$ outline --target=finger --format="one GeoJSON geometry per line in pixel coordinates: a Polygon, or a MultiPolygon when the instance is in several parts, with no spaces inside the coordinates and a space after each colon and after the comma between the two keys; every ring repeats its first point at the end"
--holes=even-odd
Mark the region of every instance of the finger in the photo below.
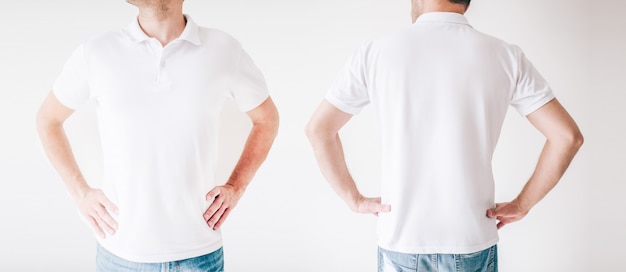
{"type": "Polygon", "coordinates": [[[113,218],[112,217],[106,208],[102,207],[104,208],[98,210],[98,214],[102,220],[104,222],[113,229],[114,232],[117,231],[118,227],[118,225],[117,221],[113,218]]]}
{"type": "Polygon", "coordinates": [[[488,209],[486,214],[487,216],[487,217],[491,218],[495,218],[496,216],[496,214],[495,209],[488,209]]]}
{"type": "Polygon", "coordinates": [[[215,213],[207,222],[208,226],[215,229],[216,225],[220,220],[224,213],[226,209],[227,208],[220,208],[219,210],[215,212],[215,213]]]}
{"type": "Polygon", "coordinates": [[[219,197],[217,197],[209,207],[204,214],[204,218],[206,222],[207,221],[211,218],[212,218],[215,213],[220,209],[223,203],[223,198],[219,197]]]}
{"type": "Polygon", "coordinates": [[[119,211],[116,205],[107,197],[106,197],[103,193],[101,198],[99,199],[101,203],[107,210],[112,212],[115,214],[119,214],[119,211]]]}
{"type": "Polygon", "coordinates": [[[374,213],[376,214],[381,213],[379,212],[385,213],[390,211],[390,205],[372,204],[374,205],[370,205],[370,213],[374,213]]]}
{"type": "Polygon", "coordinates": [[[378,197],[376,198],[372,198],[368,199],[368,213],[372,213],[376,215],[380,212],[389,212],[391,207],[389,206],[391,205],[381,204],[381,199],[382,198],[378,197]]]}
{"type": "Polygon", "coordinates": [[[506,225],[507,224],[503,222],[499,222],[497,225],[497,227],[498,231],[500,229],[506,225]]]}
{"type": "Polygon", "coordinates": [[[496,203],[496,208],[487,211],[487,215],[492,218],[500,216],[505,215],[508,213],[507,209],[508,205],[507,204],[509,203],[496,203]],[[488,215],[491,214],[491,216],[488,215]]]}
{"type": "Polygon", "coordinates": [[[91,225],[93,230],[97,233],[97,235],[104,239],[106,237],[105,234],[96,221],[93,217],[89,216],[87,219],[87,220],[90,224],[91,225]]]}
{"type": "Polygon", "coordinates": [[[96,213],[96,215],[92,217],[96,222],[98,226],[102,233],[102,238],[106,239],[106,233],[112,234],[114,232],[111,227],[109,227],[96,213]]]}
{"type": "Polygon", "coordinates": [[[498,225],[498,229],[503,228],[501,227],[505,227],[504,226],[517,221],[515,218],[511,217],[498,217],[499,222],[498,225]]]}
{"type": "Polygon", "coordinates": [[[232,209],[228,208],[226,208],[223,214],[220,218],[220,219],[217,223],[214,228],[214,230],[218,230],[225,221],[228,216],[230,213],[232,209]]]}
{"type": "Polygon", "coordinates": [[[107,216],[111,217],[110,216],[104,207],[101,207],[95,210],[96,215],[94,217],[102,229],[111,235],[115,233],[115,229],[104,219],[107,216]]]}
{"type": "Polygon", "coordinates": [[[215,199],[221,192],[219,187],[216,187],[214,188],[206,194],[206,200],[209,201],[215,199]]]}

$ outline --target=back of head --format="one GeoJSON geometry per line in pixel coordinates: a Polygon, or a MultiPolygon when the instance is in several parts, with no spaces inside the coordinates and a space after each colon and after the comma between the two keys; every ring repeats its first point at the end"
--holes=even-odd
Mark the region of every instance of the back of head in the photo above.
{"type": "Polygon", "coordinates": [[[429,12],[454,12],[464,14],[467,10],[470,4],[470,0],[412,0],[412,5],[411,16],[414,23],[421,14],[429,12]]]}
{"type": "Polygon", "coordinates": [[[457,4],[464,4],[465,6],[469,6],[471,0],[448,0],[449,2],[457,4]]]}

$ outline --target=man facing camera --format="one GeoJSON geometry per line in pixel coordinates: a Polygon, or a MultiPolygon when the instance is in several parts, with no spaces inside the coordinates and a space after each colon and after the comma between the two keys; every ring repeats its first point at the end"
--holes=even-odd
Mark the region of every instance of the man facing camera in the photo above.
{"type": "Polygon", "coordinates": [[[278,112],[268,93],[263,76],[238,41],[223,32],[198,26],[189,16],[182,14],[183,0],[127,0],[139,9],[138,16],[123,30],[94,38],[80,45],[66,63],[52,90],[39,109],[37,120],[38,131],[45,151],[80,211],[98,237],[96,271],[224,271],[222,241],[219,229],[242,196],[247,186],[268,154],[278,129],[278,112]],[[81,174],[63,129],[63,123],[74,111],[90,99],[96,100],[99,129],[103,151],[104,173],[102,190],[91,187],[81,174]],[[229,179],[221,186],[214,179],[217,151],[219,116],[226,99],[233,99],[241,111],[246,112],[253,124],[242,154],[229,179]]]}

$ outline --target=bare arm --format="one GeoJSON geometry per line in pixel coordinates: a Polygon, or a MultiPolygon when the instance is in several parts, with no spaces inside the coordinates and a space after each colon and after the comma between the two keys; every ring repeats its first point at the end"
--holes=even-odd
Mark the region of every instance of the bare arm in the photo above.
{"type": "Polygon", "coordinates": [[[531,208],[547,195],[550,190],[557,184],[573,159],[583,142],[583,137],[576,124],[572,118],[556,99],[554,99],[536,111],[528,115],[527,118],[533,125],[537,129],[546,137],[546,142],[540,156],[534,172],[519,195],[511,202],[497,204],[496,208],[487,212],[487,216],[499,219],[498,229],[507,224],[520,220],[529,212],[531,208]]]}
{"type": "Polygon", "coordinates": [[[117,207],[107,199],[101,191],[91,188],[85,180],[76,162],[62,124],[75,111],[64,106],[58,101],[53,92],[50,92],[39,109],[36,120],[38,133],[45,152],[53,166],[61,177],[70,195],[76,203],[82,215],[89,221],[93,228],[100,236],[105,237],[104,230],[110,234],[114,234],[117,228],[117,224],[107,211],[117,212],[117,207]]]}
{"type": "Polygon", "coordinates": [[[322,173],[333,189],[347,204],[354,212],[378,214],[378,212],[388,212],[391,208],[387,205],[381,205],[381,198],[365,198],[359,191],[346,165],[342,144],[338,132],[348,121],[353,116],[340,110],[325,100],[319,106],[313,115],[306,128],[306,133],[312,146],[322,173]]]}
{"type": "Polygon", "coordinates": [[[253,125],[240,158],[226,184],[222,186],[217,186],[208,193],[206,197],[207,201],[213,201],[204,214],[204,218],[207,222],[208,226],[216,230],[221,226],[229,214],[236,205],[255,174],[267,156],[275,138],[278,130],[279,120],[278,112],[271,98],[267,98],[261,105],[246,113],[252,121],[253,125]]]}

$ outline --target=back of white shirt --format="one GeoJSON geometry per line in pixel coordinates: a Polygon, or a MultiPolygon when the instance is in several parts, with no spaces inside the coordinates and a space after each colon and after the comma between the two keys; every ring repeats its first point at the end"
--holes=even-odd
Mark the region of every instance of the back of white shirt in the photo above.
{"type": "Polygon", "coordinates": [[[437,253],[469,253],[479,251],[495,244],[498,240],[495,220],[486,217],[486,210],[494,207],[494,183],[491,166],[492,157],[508,106],[512,105],[523,115],[529,114],[554,98],[550,88],[525,57],[519,48],[474,30],[463,15],[455,13],[426,13],[419,17],[416,23],[410,27],[364,44],[348,62],[326,97],[329,102],[346,113],[355,114],[371,102],[375,108],[381,133],[382,147],[382,202],[392,206],[391,212],[379,214],[379,246],[392,251],[420,254],[437,253]]]}

